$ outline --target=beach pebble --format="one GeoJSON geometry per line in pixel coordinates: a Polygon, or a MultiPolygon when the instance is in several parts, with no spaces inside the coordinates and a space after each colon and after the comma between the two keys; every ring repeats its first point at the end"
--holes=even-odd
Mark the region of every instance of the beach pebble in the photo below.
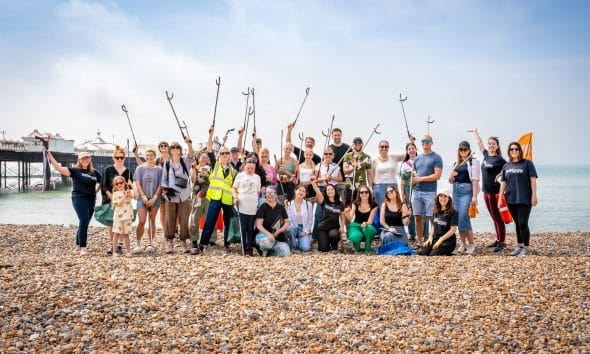
{"type": "Polygon", "coordinates": [[[0,254],[0,347],[2,352],[173,352],[309,352],[313,353],[382,352],[590,352],[590,283],[590,233],[533,233],[531,240],[535,255],[523,258],[507,256],[514,246],[515,235],[508,235],[509,248],[499,255],[484,246],[494,240],[490,233],[476,233],[477,250],[474,256],[434,257],[385,257],[354,255],[349,243],[343,253],[320,254],[316,251],[284,258],[241,257],[235,244],[231,255],[223,257],[223,246],[208,247],[203,256],[191,256],[178,252],[167,256],[160,250],[128,258],[107,256],[108,236],[105,228],[91,227],[89,240],[90,256],[73,256],[75,228],[56,225],[0,225],[0,254]]]}

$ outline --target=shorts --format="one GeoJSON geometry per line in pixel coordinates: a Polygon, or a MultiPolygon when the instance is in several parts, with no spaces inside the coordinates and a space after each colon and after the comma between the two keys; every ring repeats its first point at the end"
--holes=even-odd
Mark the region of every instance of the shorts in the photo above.
{"type": "Polygon", "coordinates": [[[131,218],[126,220],[118,220],[113,222],[112,230],[114,233],[123,234],[130,234],[132,231],[132,222],[131,218]]]}
{"type": "MultiPolygon", "coordinates": [[[[138,200],[137,198],[137,209],[145,209],[145,207],[140,197],[138,200]]],[[[157,208],[156,209],[160,207],[161,199],[163,198],[157,198],[156,202],[153,207],[153,208],[157,208]]]]}
{"type": "Polygon", "coordinates": [[[413,215],[424,216],[433,216],[434,208],[434,200],[436,196],[436,192],[430,192],[414,190],[412,196],[412,200],[411,202],[413,211],[413,215]]]}
{"type": "Polygon", "coordinates": [[[472,198],[473,194],[472,185],[471,183],[453,183],[453,192],[452,199],[453,197],[454,208],[458,214],[458,229],[460,232],[467,231],[471,231],[472,227],[468,213],[472,198]]]}

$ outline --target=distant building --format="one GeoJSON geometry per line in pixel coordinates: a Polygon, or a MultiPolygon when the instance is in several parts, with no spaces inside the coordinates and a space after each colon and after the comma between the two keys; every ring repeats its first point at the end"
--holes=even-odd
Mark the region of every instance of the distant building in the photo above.
{"type": "Polygon", "coordinates": [[[87,152],[94,156],[112,156],[114,152],[115,148],[115,144],[108,142],[101,137],[100,130],[97,130],[97,134],[94,139],[88,140],[79,145],[76,146],[75,151],[76,153],[81,152],[87,152]]]}
{"type": "Polygon", "coordinates": [[[25,152],[26,151],[32,151],[30,152],[42,151],[42,146],[41,141],[36,138],[41,138],[45,140],[49,138],[49,148],[51,151],[65,153],[74,153],[74,140],[69,140],[65,139],[58,133],[54,134],[48,133],[42,133],[35,129],[28,135],[22,137],[25,152]]]}

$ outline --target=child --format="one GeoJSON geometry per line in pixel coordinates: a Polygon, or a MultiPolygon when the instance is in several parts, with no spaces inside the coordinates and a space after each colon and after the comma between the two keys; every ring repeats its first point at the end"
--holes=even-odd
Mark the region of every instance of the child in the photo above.
{"type": "MultiPolygon", "coordinates": [[[[133,192],[129,187],[123,176],[117,176],[113,179],[112,200],[112,205],[114,210],[113,221],[113,230],[114,236],[112,240],[113,249],[116,249],[118,242],[123,242],[126,249],[126,256],[131,255],[129,235],[132,231],[133,211],[133,207],[130,200],[135,197],[133,192]]],[[[113,255],[118,254],[113,251],[113,255]]]]}

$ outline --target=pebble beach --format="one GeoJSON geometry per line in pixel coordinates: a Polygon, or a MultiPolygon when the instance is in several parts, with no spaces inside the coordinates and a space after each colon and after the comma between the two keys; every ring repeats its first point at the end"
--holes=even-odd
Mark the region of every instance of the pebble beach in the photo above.
{"type": "Polygon", "coordinates": [[[519,258],[507,255],[516,242],[513,234],[507,235],[508,249],[497,255],[484,246],[495,239],[489,232],[476,234],[477,250],[474,256],[433,257],[356,255],[351,252],[320,254],[316,251],[306,254],[296,253],[287,258],[261,257],[246,258],[238,255],[238,245],[233,245],[234,253],[224,256],[222,247],[209,247],[203,256],[185,255],[178,249],[174,255],[140,253],[129,257],[107,256],[108,238],[105,227],[91,227],[89,233],[90,255],[83,257],[72,255],[76,226],[0,224],[0,353],[137,352],[421,352],[527,352],[590,353],[590,234],[585,232],[553,233],[535,233],[530,237],[535,256],[519,258]]]}

